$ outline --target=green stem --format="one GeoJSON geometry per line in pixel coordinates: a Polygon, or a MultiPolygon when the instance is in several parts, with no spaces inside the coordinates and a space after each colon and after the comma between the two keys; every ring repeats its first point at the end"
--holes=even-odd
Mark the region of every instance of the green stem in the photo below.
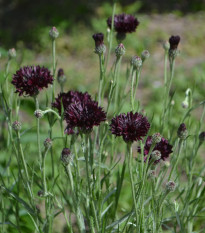
{"type": "Polygon", "coordinates": [[[141,66],[139,69],[139,70],[136,71],[136,80],[135,89],[135,93],[134,91],[135,95],[133,97],[133,106],[134,104],[137,92],[139,81],[140,76],[142,68],[141,66]]]}
{"type": "Polygon", "coordinates": [[[117,65],[117,68],[115,74],[115,109],[117,112],[119,107],[118,105],[119,97],[120,99],[119,92],[120,83],[119,80],[120,82],[119,77],[119,73],[121,64],[122,56],[121,58],[120,56],[119,61],[117,65]]]}
{"type": "Polygon", "coordinates": [[[106,68],[107,70],[107,66],[109,61],[112,48],[113,33],[114,29],[114,17],[116,9],[116,0],[114,0],[113,8],[112,13],[112,20],[111,25],[110,38],[108,52],[106,64],[106,68]]]}
{"type": "MultiPolygon", "coordinates": [[[[55,78],[56,67],[56,63],[55,52],[56,52],[55,45],[55,39],[53,39],[52,42],[52,52],[53,66],[53,78],[55,78]]],[[[52,88],[52,103],[54,101],[55,97],[55,80],[54,80],[52,88]]]]}
{"type": "Polygon", "coordinates": [[[102,54],[99,55],[100,69],[100,78],[99,82],[98,95],[98,102],[100,106],[101,104],[101,98],[103,98],[103,93],[104,77],[105,72],[104,69],[104,55],[102,54]]]}
{"type": "Polygon", "coordinates": [[[8,61],[6,65],[5,79],[6,83],[6,88],[8,94],[8,76],[9,72],[10,62],[12,60],[8,59],[8,61]]]}
{"type": "Polygon", "coordinates": [[[128,164],[130,179],[131,183],[132,195],[134,204],[135,214],[137,219],[138,214],[137,213],[137,204],[135,194],[135,188],[133,176],[132,166],[133,162],[132,151],[132,144],[130,143],[127,144],[128,150],[128,164]]]}
{"type": "Polygon", "coordinates": [[[23,151],[20,138],[20,134],[18,130],[17,133],[18,147],[19,155],[20,155],[23,166],[23,168],[25,172],[26,176],[25,178],[27,186],[31,199],[31,203],[33,203],[33,195],[30,185],[30,178],[28,173],[27,164],[26,164],[23,151]]]}
{"type": "Polygon", "coordinates": [[[73,177],[70,164],[66,166],[65,167],[65,171],[69,179],[71,187],[72,196],[74,204],[74,207],[76,214],[78,225],[81,233],[85,233],[85,228],[83,216],[79,205],[79,202],[78,202],[75,190],[74,185],[73,177]]]}
{"type": "Polygon", "coordinates": [[[88,189],[88,193],[89,197],[88,198],[91,205],[92,213],[93,211],[95,223],[97,228],[97,232],[99,232],[100,229],[99,226],[97,215],[93,199],[92,194],[90,178],[91,175],[89,167],[90,158],[89,157],[89,135],[83,135],[84,139],[84,146],[86,147],[85,150],[85,154],[86,170],[87,181],[88,189]]]}
{"type": "Polygon", "coordinates": [[[116,108],[117,96],[118,96],[117,89],[116,90],[119,80],[118,82],[119,71],[121,60],[123,58],[119,57],[121,58],[116,58],[115,65],[114,74],[113,83],[112,81],[111,86],[108,99],[107,114],[109,109],[109,108],[113,98],[114,92],[115,94],[115,106],[116,108]]]}
{"type": "MultiPolygon", "coordinates": [[[[40,142],[40,119],[38,118],[36,118],[37,130],[37,137],[38,151],[39,157],[40,169],[42,173],[42,167],[41,169],[42,161],[41,147],[40,142]]],[[[36,108],[37,111],[39,108],[39,104],[37,98],[38,97],[34,97],[36,108]]]]}
{"type": "Polygon", "coordinates": [[[177,155],[176,160],[174,164],[174,166],[172,166],[171,172],[170,172],[168,180],[171,180],[172,175],[175,170],[179,160],[181,152],[182,146],[183,139],[182,141],[180,138],[179,143],[179,147],[177,155]]]}
{"type": "Polygon", "coordinates": [[[163,113],[161,128],[162,133],[163,132],[166,116],[167,110],[169,106],[169,96],[172,83],[174,75],[175,61],[175,59],[171,60],[170,61],[170,78],[168,82],[167,77],[167,68],[168,56],[168,52],[166,51],[165,50],[164,67],[164,79],[165,89],[164,96],[163,113]]]}
{"type": "Polygon", "coordinates": [[[57,120],[61,120],[61,118],[57,112],[51,109],[46,109],[48,110],[43,111],[44,114],[49,113],[49,112],[55,114],[53,115],[57,115],[55,116],[59,119],[57,120]]]}
{"type": "Polygon", "coordinates": [[[44,193],[47,194],[47,190],[46,175],[46,168],[45,164],[46,156],[50,148],[49,146],[47,149],[46,148],[42,158],[43,159],[42,164],[42,174],[43,172],[42,176],[44,177],[42,177],[44,190],[44,193]]]}
{"type": "Polygon", "coordinates": [[[134,95],[133,97],[134,83],[135,79],[136,71],[135,69],[132,70],[132,74],[131,85],[130,96],[131,110],[134,111],[134,95]]]}

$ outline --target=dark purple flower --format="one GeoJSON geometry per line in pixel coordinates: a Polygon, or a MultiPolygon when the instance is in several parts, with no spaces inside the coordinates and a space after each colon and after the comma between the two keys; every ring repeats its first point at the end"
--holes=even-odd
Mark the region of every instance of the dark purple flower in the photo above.
{"type": "Polygon", "coordinates": [[[52,104],[53,107],[58,109],[59,114],[61,115],[61,114],[62,106],[64,111],[70,104],[77,102],[86,102],[91,101],[91,96],[86,92],[84,93],[76,91],[69,91],[66,93],[60,93],[56,99],[55,97],[55,102],[53,103],[52,104]]]}
{"type": "Polygon", "coordinates": [[[68,106],[69,107],[65,110],[65,114],[64,116],[67,123],[66,133],[67,133],[71,132],[72,134],[74,128],[77,127],[80,132],[84,133],[91,132],[94,126],[98,126],[101,122],[106,120],[106,115],[102,108],[98,106],[98,103],[94,101],[89,101],[85,102],[76,102],[68,106]]]}
{"type": "MultiPolygon", "coordinates": [[[[134,16],[126,14],[122,13],[124,14],[115,15],[114,18],[114,28],[117,33],[123,34],[135,32],[138,25],[139,25],[139,21],[134,16]]],[[[109,17],[107,20],[107,24],[110,29],[111,27],[112,21],[112,17],[109,17]]]]}
{"type": "Polygon", "coordinates": [[[112,134],[114,134],[117,136],[122,136],[125,142],[131,142],[139,140],[142,140],[142,137],[146,136],[150,127],[150,125],[146,117],[138,113],[129,112],[126,114],[121,114],[112,119],[111,123],[110,125],[112,134]]]}
{"type": "Polygon", "coordinates": [[[95,42],[95,46],[98,47],[98,46],[103,44],[104,42],[103,43],[104,39],[104,34],[102,33],[97,33],[92,36],[95,42]]]}
{"type": "Polygon", "coordinates": [[[171,36],[169,39],[170,46],[170,50],[176,50],[180,41],[180,36],[176,35],[178,36],[171,36]]]}
{"type": "MultiPolygon", "coordinates": [[[[162,160],[166,160],[173,151],[172,150],[172,145],[170,145],[166,139],[162,137],[161,141],[158,143],[156,145],[153,150],[154,151],[156,150],[160,152],[161,154],[161,158],[162,160]]],[[[149,154],[149,151],[152,144],[152,137],[150,136],[148,136],[144,147],[144,154],[145,156],[149,154]]],[[[140,148],[138,148],[138,152],[141,152],[140,148]]],[[[157,163],[161,160],[157,160],[157,161],[154,162],[157,163]]]]}
{"type": "Polygon", "coordinates": [[[52,84],[54,79],[50,72],[47,68],[38,66],[26,66],[15,72],[17,73],[13,75],[13,78],[11,83],[16,87],[16,93],[19,93],[19,97],[20,96],[24,94],[27,96],[34,96],[38,94],[41,89],[49,87],[48,86],[48,84],[52,84]]]}

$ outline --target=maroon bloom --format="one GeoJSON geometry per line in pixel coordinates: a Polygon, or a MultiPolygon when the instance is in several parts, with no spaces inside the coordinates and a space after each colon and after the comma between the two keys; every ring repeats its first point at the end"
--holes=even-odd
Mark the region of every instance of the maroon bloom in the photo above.
{"type": "MultiPolygon", "coordinates": [[[[124,14],[115,15],[114,18],[114,28],[117,33],[123,34],[135,32],[138,25],[139,25],[139,21],[134,16],[126,14],[122,13],[124,14]]],[[[107,20],[107,24],[110,29],[111,27],[112,21],[112,17],[109,17],[107,20]]]]}
{"type": "Polygon", "coordinates": [[[19,97],[20,96],[24,94],[27,96],[36,96],[39,92],[41,90],[48,87],[48,84],[52,84],[54,79],[50,72],[47,68],[38,66],[26,66],[15,72],[17,73],[13,75],[13,78],[11,83],[16,87],[16,93],[19,93],[19,97]]]}
{"type": "Polygon", "coordinates": [[[102,33],[97,33],[92,36],[95,42],[95,46],[97,47],[105,42],[103,42],[104,40],[104,34],[102,33]]]}
{"type": "Polygon", "coordinates": [[[171,36],[169,39],[170,46],[170,50],[176,50],[180,41],[180,36],[176,35],[178,36],[171,36]]]}
{"type": "Polygon", "coordinates": [[[86,102],[91,101],[91,96],[86,92],[84,93],[76,91],[69,91],[66,93],[60,93],[56,99],[55,97],[55,102],[53,103],[52,104],[53,107],[58,109],[59,114],[61,115],[62,113],[62,107],[65,112],[65,109],[71,104],[77,102],[86,102]]]}
{"type": "MultiPolygon", "coordinates": [[[[172,150],[172,145],[171,145],[167,142],[169,141],[164,138],[162,138],[160,142],[156,144],[156,145],[153,150],[153,151],[157,150],[158,151],[161,153],[161,157],[160,159],[164,160],[162,161],[166,160],[173,151],[172,150]]],[[[148,136],[144,147],[144,154],[145,156],[149,154],[149,151],[151,147],[152,143],[152,137],[150,136],[148,136]]],[[[156,160],[155,163],[157,163],[161,160],[156,160]]],[[[138,152],[141,152],[140,148],[138,148],[138,152]]]]}
{"type": "Polygon", "coordinates": [[[146,117],[138,113],[129,112],[126,114],[121,114],[112,119],[111,123],[110,125],[112,134],[116,135],[117,136],[122,136],[125,142],[131,142],[139,140],[142,140],[142,137],[146,136],[150,127],[150,125],[146,117]]]}
{"type": "Polygon", "coordinates": [[[98,103],[94,101],[89,101],[85,102],[76,102],[72,104],[71,103],[65,111],[64,117],[67,123],[66,133],[70,134],[73,133],[73,129],[77,127],[79,131],[83,133],[87,133],[91,132],[94,126],[98,126],[101,122],[106,120],[106,115],[102,108],[98,106],[98,103]]]}

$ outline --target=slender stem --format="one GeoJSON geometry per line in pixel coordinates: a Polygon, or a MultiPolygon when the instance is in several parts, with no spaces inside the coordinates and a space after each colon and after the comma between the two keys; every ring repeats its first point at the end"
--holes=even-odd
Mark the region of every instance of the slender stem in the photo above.
{"type": "MultiPolygon", "coordinates": [[[[55,54],[56,53],[55,49],[56,51],[55,46],[55,39],[53,39],[52,42],[52,51],[53,65],[53,76],[55,79],[56,65],[56,61],[55,54]]],[[[52,88],[52,103],[54,101],[55,95],[55,80],[54,80],[52,88]]]]}
{"type": "MultiPolygon", "coordinates": [[[[38,151],[39,156],[40,170],[43,171],[41,170],[42,160],[41,148],[40,141],[40,119],[38,118],[36,118],[37,130],[37,137],[38,151]]],[[[37,97],[34,97],[36,108],[37,111],[39,109],[39,105],[37,97]]]]}
{"type": "Polygon", "coordinates": [[[133,178],[132,163],[133,165],[132,149],[132,144],[130,143],[127,144],[128,150],[128,165],[130,178],[131,184],[132,194],[134,205],[135,213],[137,219],[137,204],[135,194],[135,187],[133,178]]]}
{"type": "Polygon", "coordinates": [[[130,97],[131,109],[133,112],[134,108],[134,98],[133,100],[134,96],[133,98],[134,83],[135,79],[136,71],[134,68],[132,71],[132,75],[131,84],[130,97]]]}
{"type": "Polygon", "coordinates": [[[135,90],[134,94],[135,93],[133,97],[133,106],[134,104],[137,92],[139,81],[140,76],[142,68],[141,66],[139,69],[139,70],[136,71],[136,79],[135,90]]]}
{"type": "Polygon", "coordinates": [[[77,199],[76,193],[74,185],[73,177],[70,164],[69,163],[66,167],[65,165],[65,171],[69,179],[71,187],[73,201],[74,203],[74,207],[76,214],[78,225],[81,233],[85,233],[85,227],[82,213],[80,208],[79,203],[77,199]]]}
{"type": "Polygon", "coordinates": [[[167,56],[168,56],[165,51],[165,65],[164,70],[165,74],[164,75],[164,79],[166,83],[165,84],[165,95],[164,102],[162,123],[161,130],[163,133],[163,130],[165,122],[166,114],[169,107],[169,96],[170,92],[173,79],[174,75],[175,63],[175,59],[171,60],[170,61],[170,78],[168,82],[167,77],[167,68],[166,70],[167,64],[167,56]]]}
{"type": "Polygon", "coordinates": [[[89,197],[88,198],[91,205],[91,208],[94,215],[95,222],[97,229],[98,233],[100,229],[99,226],[97,215],[93,199],[92,194],[91,188],[90,175],[91,175],[89,167],[90,158],[89,157],[89,135],[83,135],[84,139],[84,146],[86,147],[85,150],[85,157],[86,167],[86,171],[88,186],[88,193],[89,197]]]}
{"type": "Polygon", "coordinates": [[[179,144],[179,147],[178,152],[176,158],[176,160],[173,167],[172,168],[170,173],[169,176],[168,180],[171,180],[172,175],[175,170],[179,160],[181,152],[182,146],[182,142],[183,142],[180,138],[179,142],[178,146],[179,144]]]}
{"type": "Polygon", "coordinates": [[[50,148],[49,146],[48,148],[46,148],[42,158],[43,159],[42,164],[42,169],[43,177],[43,181],[44,193],[47,194],[47,190],[46,175],[46,168],[45,164],[46,156],[50,148]]]}
{"type": "Polygon", "coordinates": [[[119,80],[120,82],[119,77],[120,69],[122,57],[121,58],[120,56],[119,61],[117,65],[117,68],[115,74],[115,110],[118,110],[119,92],[120,83],[119,80]]]}
{"type": "Polygon", "coordinates": [[[119,80],[118,82],[119,71],[121,60],[121,56],[120,58],[116,58],[114,71],[114,75],[113,82],[112,81],[111,86],[108,99],[107,113],[108,111],[113,98],[114,92],[115,94],[115,106],[116,108],[116,104],[118,95],[116,88],[116,85],[117,87],[119,80]]]}
{"type": "Polygon", "coordinates": [[[10,62],[12,60],[8,59],[8,61],[6,65],[6,69],[5,76],[6,88],[8,94],[8,76],[9,72],[10,62]]]}
{"type": "Polygon", "coordinates": [[[114,17],[116,9],[116,0],[114,0],[113,8],[112,13],[112,20],[111,25],[110,38],[108,52],[106,64],[106,68],[107,70],[107,66],[109,61],[112,48],[113,33],[114,29],[114,17]]]}
{"type": "Polygon", "coordinates": [[[19,155],[20,155],[23,166],[26,176],[26,179],[25,177],[27,186],[31,199],[31,203],[33,203],[33,195],[30,185],[30,178],[28,173],[27,164],[26,164],[23,151],[20,138],[20,134],[18,130],[17,133],[18,147],[19,155]]]}
{"type": "Polygon", "coordinates": [[[54,114],[54,116],[55,114],[58,119],[59,121],[61,118],[57,112],[51,109],[46,109],[48,110],[43,111],[44,114],[49,113],[49,112],[54,114]]]}
{"type": "Polygon", "coordinates": [[[105,73],[104,66],[104,55],[102,54],[99,55],[100,69],[100,77],[98,91],[98,102],[100,106],[101,102],[101,98],[103,98],[103,93],[104,77],[105,73]]]}

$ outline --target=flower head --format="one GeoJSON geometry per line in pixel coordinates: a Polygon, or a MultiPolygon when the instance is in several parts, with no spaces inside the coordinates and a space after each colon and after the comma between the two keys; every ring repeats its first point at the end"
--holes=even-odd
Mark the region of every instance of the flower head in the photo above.
{"type": "Polygon", "coordinates": [[[16,52],[15,48],[11,48],[13,49],[9,49],[8,54],[9,59],[15,58],[16,56],[16,52]]]}
{"type": "Polygon", "coordinates": [[[64,71],[61,67],[58,71],[57,78],[59,84],[62,84],[66,82],[66,77],[64,73],[64,71]]]}
{"type": "Polygon", "coordinates": [[[180,139],[185,140],[187,138],[188,134],[188,132],[185,124],[184,123],[180,124],[180,125],[177,131],[177,134],[180,139]]]}
{"type": "Polygon", "coordinates": [[[166,183],[166,190],[169,192],[174,192],[176,188],[176,183],[172,181],[170,181],[166,183]]]}
{"type": "Polygon", "coordinates": [[[122,136],[125,142],[131,142],[139,140],[142,140],[142,137],[146,136],[150,127],[150,125],[146,117],[138,113],[129,112],[126,114],[121,114],[112,119],[111,123],[110,125],[112,134],[116,135],[117,136],[122,136]]]}
{"type": "Polygon", "coordinates": [[[48,149],[49,148],[52,146],[53,142],[50,138],[46,138],[44,141],[44,147],[48,149]]]}
{"type": "Polygon", "coordinates": [[[178,36],[171,36],[169,39],[170,46],[170,50],[176,50],[180,41],[180,36],[176,35],[178,36]]]}
{"type": "Polygon", "coordinates": [[[73,133],[73,130],[76,126],[80,132],[83,133],[87,133],[91,132],[94,126],[98,126],[101,122],[106,120],[106,115],[102,108],[98,106],[98,103],[94,101],[87,101],[82,102],[76,102],[72,104],[71,103],[65,111],[65,115],[64,116],[67,123],[67,126],[66,131],[68,134],[73,133]]]}
{"type": "Polygon", "coordinates": [[[64,148],[61,153],[61,158],[60,158],[64,166],[66,166],[71,163],[73,159],[73,155],[70,150],[69,148],[64,148]]]}
{"type": "Polygon", "coordinates": [[[59,33],[56,27],[52,27],[50,31],[49,30],[49,35],[52,40],[55,40],[59,35],[59,33]]]}
{"type": "Polygon", "coordinates": [[[66,108],[71,104],[77,102],[86,102],[91,101],[91,96],[86,92],[84,93],[76,91],[69,91],[66,93],[60,93],[56,99],[55,97],[55,102],[53,103],[52,104],[53,107],[58,109],[59,115],[61,115],[61,112],[63,106],[63,108],[64,112],[66,108]]]}
{"type": "Polygon", "coordinates": [[[13,78],[11,83],[16,87],[16,93],[19,93],[19,97],[20,96],[24,94],[27,96],[36,96],[39,92],[41,90],[48,87],[48,84],[52,84],[54,79],[50,72],[47,68],[38,66],[26,66],[15,72],[17,73],[13,75],[13,78]]]}
{"type": "Polygon", "coordinates": [[[92,36],[95,42],[95,45],[96,47],[104,43],[104,34],[102,33],[97,33],[92,36]]]}
{"type": "MultiPolygon", "coordinates": [[[[163,162],[166,158],[168,158],[171,153],[173,152],[172,149],[172,145],[170,145],[166,139],[162,137],[160,142],[156,144],[153,150],[153,151],[157,151],[156,150],[160,152],[161,153],[161,157],[160,159],[155,161],[155,163],[158,163],[162,158],[163,162]]],[[[152,140],[153,140],[151,136],[148,136],[144,147],[144,154],[146,157],[149,153],[149,149],[150,150],[152,144],[152,140]]],[[[138,148],[138,152],[141,152],[140,148],[138,148]]],[[[150,158],[151,159],[152,157],[152,153],[150,158]]]]}
{"type": "Polygon", "coordinates": [[[123,44],[121,43],[116,47],[115,52],[117,58],[118,58],[122,57],[125,53],[125,48],[123,44]]]}
{"type": "MultiPolygon", "coordinates": [[[[121,33],[123,34],[135,32],[138,25],[139,25],[139,21],[134,16],[126,14],[122,13],[124,14],[115,15],[114,18],[114,28],[117,33],[121,33]]],[[[111,27],[112,21],[112,17],[109,17],[107,20],[107,24],[110,29],[111,27]]]]}
{"type": "Polygon", "coordinates": [[[95,42],[95,53],[101,55],[99,54],[104,54],[106,51],[106,46],[104,44],[104,34],[102,33],[97,33],[92,36],[95,42]]]}
{"type": "Polygon", "coordinates": [[[22,126],[20,122],[18,121],[14,121],[12,124],[12,128],[16,131],[20,131],[21,130],[21,126],[22,126]]]}

